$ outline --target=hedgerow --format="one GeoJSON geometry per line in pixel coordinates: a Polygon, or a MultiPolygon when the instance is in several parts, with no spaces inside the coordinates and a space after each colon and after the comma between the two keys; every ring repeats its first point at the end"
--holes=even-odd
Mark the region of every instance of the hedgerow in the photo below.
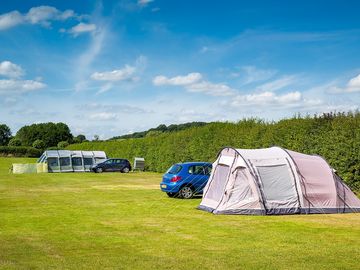
{"type": "Polygon", "coordinates": [[[236,123],[218,122],[173,133],[168,133],[136,139],[128,139],[116,141],[90,142],[70,145],[67,149],[80,150],[104,150],[109,157],[119,157],[126,158],[131,161],[136,157],[144,157],[146,161],[146,169],[152,171],[163,172],[174,163],[188,161],[214,161],[219,151],[226,146],[232,146],[238,148],[255,148],[270,147],[276,145],[292,150],[308,154],[322,155],[353,189],[360,190],[360,113],[356,111],[347,113],[332,113],[312,117],[308,116],[304,117],[297,116],[289,119],[284,119],[277,122],[267,122],[257,119],[245,119],[236,123]]]}

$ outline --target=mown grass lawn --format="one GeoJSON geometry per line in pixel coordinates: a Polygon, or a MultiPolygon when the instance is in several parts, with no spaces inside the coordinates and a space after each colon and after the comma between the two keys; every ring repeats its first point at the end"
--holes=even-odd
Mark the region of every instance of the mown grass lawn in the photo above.
{"type": "Polygon", "coordinates": [[[154,173],[137,173],[123,174],[117,173],[99,174],[85,173],[12,175],[7,172],[12,162],[23,162],[27,159],[0,158],[0,269],[216,269],[360,269],[360,214],[281,216],[216,216],[196,209],[201,199],[183,200],[171,199],[159,191],[158,186],[161,175],[154,173]]]}

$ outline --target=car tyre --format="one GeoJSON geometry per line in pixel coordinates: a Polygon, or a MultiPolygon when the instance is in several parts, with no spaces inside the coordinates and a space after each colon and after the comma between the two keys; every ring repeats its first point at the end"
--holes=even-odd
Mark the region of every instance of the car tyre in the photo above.
{"type": "Polygon", "coordinates": [[[103,171],[103,169],[101,168],[96,168],[96,173],[102,173],[103,171]]]}
{"type": "Polygon", "coordinates": [[[184,186],[180,189],[179,194],[180,196],[178,197],[185,199],[189,199],[193,197],[194,196],[194,192],[192,187],[190,186],[184,186]]]}
{"type": "Polygon", "coordinates": [[[124,169],[120,172],[125,173],[129,173],[130,169],[127,167],[123,168],[124,169]]]}

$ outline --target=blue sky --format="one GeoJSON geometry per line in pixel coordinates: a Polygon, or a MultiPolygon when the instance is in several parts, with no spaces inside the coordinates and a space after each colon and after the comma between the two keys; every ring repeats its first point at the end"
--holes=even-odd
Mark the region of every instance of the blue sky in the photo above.
{"type": "Polygon", "coordinates": [[[276,120],[300,113],[304,115],[324,112],[354,110],[359,108],[360,96],[360,1],[354,1],[202,1],[125,0],[121,1],[13,1],[2,1],[0,11],[0,122],[8,124],[15,133],[20,126],[37,122],[67,122],[75,136],[81,133],[91,138],[96,134],[103,138],[147,129],[163,123],[168,124],[195,121],[236,121],[246,117],[257,117],[268,120],[276,120]]]}

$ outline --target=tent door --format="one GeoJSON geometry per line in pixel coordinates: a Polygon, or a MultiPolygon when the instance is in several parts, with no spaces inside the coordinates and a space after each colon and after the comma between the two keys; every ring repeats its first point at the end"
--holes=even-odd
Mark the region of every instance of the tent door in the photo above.
{"type": "Polygon", "coordinates": [[[262,166],[256,166],[260,178],[262,191],[266,208],[267,214],[286,214],[297,213],[300,211],[299,206],[299,200],[296,189],[295,184],[295,180],[291,173],[289,166],[286,164],[278,164],[280,165],[262,166]]]}
{"type": "Polygon", "coordinates": [[[204,196],[209,199],[217,202],[220,201],[224,193],[225,184],[226,184],[230,170],[230,167],[222,164],[219,164],[215,169],[214,175],[207,192],[204,196]]]}

